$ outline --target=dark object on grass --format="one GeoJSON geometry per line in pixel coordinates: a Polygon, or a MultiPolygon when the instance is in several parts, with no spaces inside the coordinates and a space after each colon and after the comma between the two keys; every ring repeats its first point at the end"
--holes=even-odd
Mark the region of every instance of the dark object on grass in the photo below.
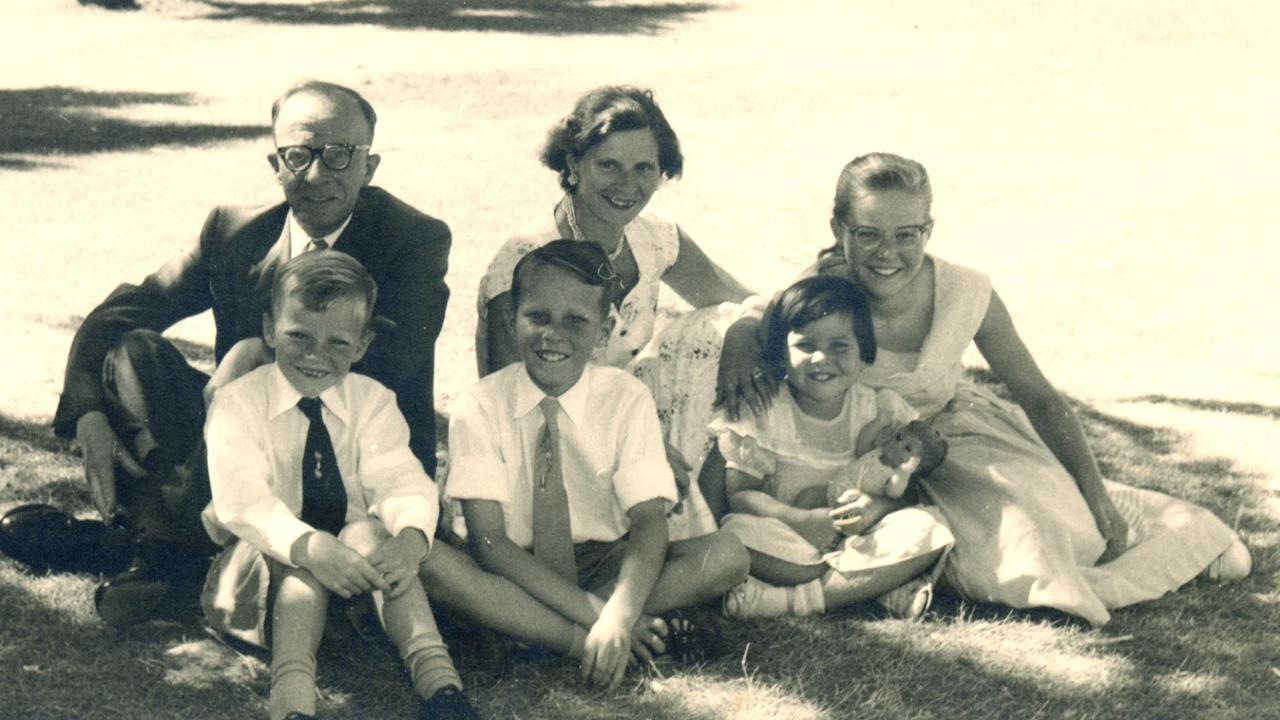
{"type": "Polygon", "coordinates": [[[95,6],[111,10],[137,10],[141,7],[133,0],[79,0],[80,5],[95,6]]]}
{"type": "Polygon", "coordinates": [[[209,558],[197,549],[169,542],[142,539],[135,543],[135,552],[128,567],[99,585],[94,594],[95,610],[108,626],[125,627],[157,619],[185,622],[196,619],[200,615],[199,594],[209,566],[209,558]]]}
{"type": "Polygon", "coordinates": [[[158,616],[160,609],[171,592],[171,582],[152,570],[150,566],[135,558],[135,562],[126,570],[99,585],[95,590],[94,599],[95,610],[107,625],[114,627],[124,627],[145,622],[158,616]]]}
{"type": "Polygon", "coordinates": [[[668,633],[665,639],[668,656],[684,664],[697,664],[713,662],[723,656],[727,651],[727,645],[718,625],[713,618],[707,617],[695,622],[684,611],[675,611],[662,617],[668,628],[668,633]]]}
{"type": "Polygon", "coordinates": [[[435,693],[431,698],[421,701],[419,707],[419,720],[480,720],[481,717],[471,704],[466,695],[462,690],[449,686],[435,693]]]}
{"type": "Polygon", "coordinates": [[[102,574],[116,573],[126,568],[133,554],[132,533],[123,526],[95,520],[80,520],[65,512],[47,504],[29,504],[13,508],[0,519],[0,548],[5,554],[38,572],[86,572],[102,574]]]}

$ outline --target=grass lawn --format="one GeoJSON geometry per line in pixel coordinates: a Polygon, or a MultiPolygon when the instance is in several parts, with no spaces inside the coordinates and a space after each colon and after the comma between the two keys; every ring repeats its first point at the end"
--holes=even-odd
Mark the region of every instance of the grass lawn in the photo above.
{"type": "MultiPolygon", "coordinates": [[[[762,292],[780,286],[826,243],[831,190],[842,163],[859,153],[882,148],[919,158],[933,173],[937,224],[931,251],[989,272],[1045,372],[1075,399],[1107,476],[1202,503],[1238,527],[1255,554],[1255,576],[1231,587],[1196,582],[1174,595],[1116,613],[1111,624],[1096,630],[1049,612],[1014,612],[941,597],[924,623],[902,623],[863,606],[819,619],[728,624],[731,656],[710,666],[633,676],[614,693],[582,688],[567,663],[527,656],[499,674],[457,642],[464,677],[488,716],[531,718],[1256,718],[1280,716],[1280,486],[1278,345],[1258,322],[1280,303],[1274,243],[1262,229],[1280,182],[1280,142],[1273,129],[1280,66],[1272,48],[1280,11],[1260,1],[1207,10],[1190,3],[958,3],[674,1],[141,0],[142,12],[110,13],[65,0],[10,0],[0,61],[0,237],[7,254],[0,333],[9,342],[0,384],[0,510],[38,500],[90,513],[76,452],[49,432],[67,347],[83,315],[122,280],[138,280],[191,239],[212,203],[259,202],[279,197],[265,159],[269,99],[301,75],[335,79],[361,89],[380,111],[378,183],[449,223],[456,234],[449,281],[454,293],[437,353],[440,408],[473,380],[474,297],[479,273],[505,235],[556,201],[555,181],[534,159],[542,135],[584,89],[608,81],[652,86],[684,144],[687,176],[659,192],[654,207],[678,219],[712,257],[762,292]]],[[[0,718],[245,718],[265,715],[266,658],[220,644],[195,625],[156,624],[116,633],[97,621],[90,599],[97,577],[29,575],[0,558],[0,718]]],[[[328,643],[320,655],[321,711],[328,718],[409,717],[412,693],[388,646],[356,641],[328,643]]],[[[207,355],[213,323],[198,317],[173,332],[207,355]]]]}

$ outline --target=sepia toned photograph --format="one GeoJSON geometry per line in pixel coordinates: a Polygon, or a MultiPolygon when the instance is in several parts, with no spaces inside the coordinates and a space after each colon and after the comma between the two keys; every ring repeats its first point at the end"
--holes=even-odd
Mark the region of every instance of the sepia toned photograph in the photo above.
{"type": "Polygon", "coordinates": [[[0,719],[838,720],[1267,718],[1280,714],[1280,349],[1268,319],[1280,306],[1280,252],[1268,231],[1280,178],[1280,7],[1267,2],[922,0],[9,0],[0,60],[0,240],[5,250],[0,415],[0,719]]]}

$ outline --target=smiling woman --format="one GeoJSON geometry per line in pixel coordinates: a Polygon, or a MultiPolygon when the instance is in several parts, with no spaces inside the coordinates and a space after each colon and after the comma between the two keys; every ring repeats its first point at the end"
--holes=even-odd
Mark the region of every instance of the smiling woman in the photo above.
{"type": "MultiPolygon", "coordinates": [[[[594,348],[592,359],[596,364],[636,369],[644,348],[654,338],[659,290],[664,283],[697,309],[742,301],[751,293],[710,259],[677,224],[644,210],[664,179],[677,178],[683,171],[683,159],[676,135],[649,91],[636,88],[607,86],[590,91],[578,101],[573,111],[551,130],[540,156],[544,165],[555,172],[565,194],[550,213],[535,220],[503,245],[480,280],[476,348],[479,375],[484,376],[516,361],[510,294],[513,270],[520,258],[536,248],[560,238],[596,244],[606,253],[618,280],[618,301],[610,309],[613,325],[610,335],[594,348]]],[[[684,441],[682,427],[697,427],[699,422],[682,423],[680,417],[689,404],[687,385],[672,381],[673,373],[663,372],[661,379],[637,372],[654,393],[668,443],[668,456],[682,486],[699,463],[710,406],[715,367],[704,359],[719,356],[719,339],[711,333],[695,347],[685,342],[685,350],[671,363],[696,362],[711,373],[698,387],[707,397],[701,419],[702,437],[684,441]]],[[[715,529],[714,520],[695,485],[672,520],[672,538],[697,536],[715,529]]]]}

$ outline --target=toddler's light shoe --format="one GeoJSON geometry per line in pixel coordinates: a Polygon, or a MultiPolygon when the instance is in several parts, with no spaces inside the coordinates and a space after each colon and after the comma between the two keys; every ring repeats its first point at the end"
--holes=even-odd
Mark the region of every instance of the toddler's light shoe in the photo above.
{"type": "Polygon", "coordinates": [[[1249,550],[1240,539],[1236,538],[1231,546],[1214,560],[1205,570],[1202,574],[1209,580],[1215,582],[1237,581],[1248,577],[1252,569],[1252,559],[1249,550]]]}
{"type": "Polygon", "coordinates": [[[726,593],[723,602],[723,613],[726,618],[741,619],[776,617],[787,615],[789,611],[789,597],[787,591],[791,589],[769,585],[749,575],[744,581],[726,593]]]}
{"type": "Polygon", "coordinates": [[[912,580],[897,588],[878,597],[876,601],[891,614],[899,618],[909,620],[915,620],[922,616],[931,605],[933,594],[934,584],[930,574],[925,574],[912,580]]]}

